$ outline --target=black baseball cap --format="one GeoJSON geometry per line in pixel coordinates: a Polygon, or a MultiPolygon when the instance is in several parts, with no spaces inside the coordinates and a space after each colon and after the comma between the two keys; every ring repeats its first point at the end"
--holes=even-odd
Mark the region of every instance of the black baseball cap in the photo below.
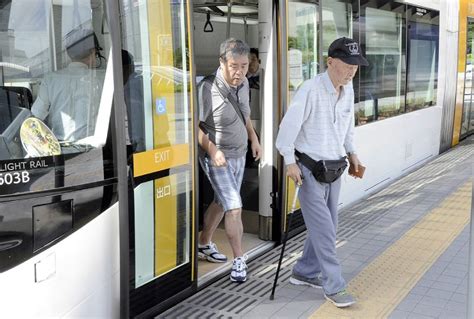
{"type": "Polygon", "coordinates": [[[350,38],[345,37],[341,37],[332,42],[328,50],[328,56],[333,58],[337,58],[348,64],[355,65],[369,66],[368,62],[362,55],[359,44],[354,40],[350,38]]]}

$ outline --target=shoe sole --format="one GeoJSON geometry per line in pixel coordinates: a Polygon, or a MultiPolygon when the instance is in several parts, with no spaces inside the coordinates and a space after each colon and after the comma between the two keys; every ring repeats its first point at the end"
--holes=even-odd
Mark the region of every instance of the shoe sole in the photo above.
{"type": "Polygon", "coordinates": [[[246,282],[247,278],[246,277],[240,280],[235,279],[231,276],[230,275],[230,279],[232,282],[241,283],[246,282]]]}
{"type": "Polygon", "coordinates": [[[213,263],[223,263],[227,262],[227,258],[226,260],[220,260],[212,258],[212,257],[199,252],[198,255],[198,259],[202,260],[206,260],[213,263]]]}
{"type": "Polygon", "coordinates": [[[355,301],[343,303],[338,303],[333,300],[327,296],[325,295],[324,294],[325,299],[329,301],[335,305],[335,306],[339,308],[343,308],[351,306],[355,304],[357,302],[355,301]]]}
{"type": "Polygon", "coordinates": [[[291,276],[289,282],[292,284],[297,285],[301,285],[308,286],[319,289],[322,289],[322,286],[315,285],[304,281],[299,280],[291,276]]]}

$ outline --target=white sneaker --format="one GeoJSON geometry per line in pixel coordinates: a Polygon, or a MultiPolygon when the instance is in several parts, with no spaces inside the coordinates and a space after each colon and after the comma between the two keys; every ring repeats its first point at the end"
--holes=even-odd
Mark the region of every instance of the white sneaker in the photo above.
{"type": "Polygon", "coordinates": [[[216,263],[223,263],[227,261],[227,257],[219,252],[215,243],[211,242],[210,243],[206,245],[202,245],[198,244],[198,258],[201,259],[216,263]]]}
{"type": "Polygon", "coordinates": [[[247,277],[247,269],[246,260],[248,259],[247,255],[243,255],[245,256],[235,258],[233,262],[230,278],[232,282],[236,282],[241,283],[246,281],[247,277]]]}

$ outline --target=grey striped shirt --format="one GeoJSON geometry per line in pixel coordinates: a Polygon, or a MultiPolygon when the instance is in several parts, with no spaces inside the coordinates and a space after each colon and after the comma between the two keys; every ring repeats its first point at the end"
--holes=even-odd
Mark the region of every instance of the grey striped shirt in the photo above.
{"type": "MultiPolygon", "coordinates": [[[[235,109],[227,98],[221,95],[215,81],[211,84],[205,81],[199,84],[198,94],[199,106],[199,121],[205,123],[208,133],[209,138],[224,155],[229,158],[238,158],[246,155],[248,137],[246,128],[235,109]]],[[[244,81],[238,88],[230,87],[223,77],[220,67],[216,72],[216,78],[222,81],[238,103],[245,120],[250,116],[249,95],[249,86],[248,81],[245,77],[244,81]]],[[[204,155],[204,151],[200,148],[200,156],[204,155]]]]}

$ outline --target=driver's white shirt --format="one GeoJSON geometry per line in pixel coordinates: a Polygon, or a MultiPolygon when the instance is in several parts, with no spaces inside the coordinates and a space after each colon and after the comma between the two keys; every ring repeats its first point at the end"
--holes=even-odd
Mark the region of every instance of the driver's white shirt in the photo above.
{"type": "Polygon", "coordinates": [[[64,69],[45,75],[41,83],[38,96],[33,105],[31,110],[34,116],[44,121],[60,141],[76,141],[94,134],[97,116],[104,79],[105,75],[104,70],[96,69],[91,69],[85,64],[78,62],[72,62],[64,69]]]}

